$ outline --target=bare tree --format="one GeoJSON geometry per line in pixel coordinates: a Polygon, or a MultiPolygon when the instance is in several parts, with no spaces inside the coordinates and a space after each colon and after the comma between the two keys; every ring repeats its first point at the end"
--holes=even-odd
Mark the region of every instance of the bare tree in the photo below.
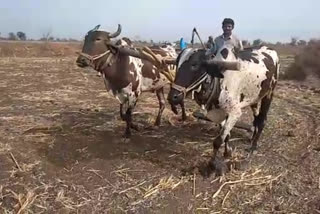
{"type": "Polygon", "coordinates": [[[262,40],[260,39],[255,39],[253,42],[253,46],[257,46],[262,44],[262,40]]]}
{"type": "Polygon", "coordinates": [[[297,44],[300,46],[304,46],[308,44],[307,43],[305,40],[299,40],[297,44]]]}
{"type": "Polygon", "coordinates": [[[308,45],[314,45],[318,43],[319,43],[320,40],[314,39],[310,39],[308,43],[308,45]]]}
{"type": "Polygon", "coordinates": [[[44,41],[48,41],[51,36],[52,38],[51,33],[52,35],[52,30],[50,29],[51,30],[47,30],[45,34],[44,32],[42,35],[42,38],[39,40],[44,41]]]}
{"type": "Polygon", "coordinates": [[[297,37],[292,37],[291,40],[290,45],[295,46],[297,45],[298,39],[297,37]]]}
{"type": "Polygon", "coordinates": [[[246,46],[250,46],[250,44],[248,40],[242,40],[242,45],[246,47],[246,46]]]}
{"type": "Polygon", "coordinates": [[[8,39],[11,40],[17,40],[17,39],[16,35],[12,32],[11,31],[8,35],[8,39]]]}
{"type": "Polygon", "coordinates": [[[25,33],[20,31],[18,33],[17,31],[17,36],[20,40],[25,41],[26,39],[27,38],[25,33]]]}

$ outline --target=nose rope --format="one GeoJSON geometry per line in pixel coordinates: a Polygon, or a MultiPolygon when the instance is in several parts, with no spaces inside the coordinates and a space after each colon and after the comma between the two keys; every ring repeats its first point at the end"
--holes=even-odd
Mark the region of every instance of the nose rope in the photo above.
{"type": "Polygon", "coordinates": [[[171,87],[175,89],[181,93],[178,95],[183,94],[185,98],[186,94],[187,96],[187,93],[199,86],[199,85],[203,83],[203,81],[207,78],[208,74],[206,73],[203,74],[194,82],[188,87],[186,88],[182,86],[178,85],[174,83],[171,84],[171,87]]]}
{"type": "Polygon", "coordinates": [[[108,50],[104,52],[104,53],[92,56],[88,54],[81,52],[75,52],[78,54],[84,57],[90,61],[90,64],[93,64],[95,60],[96,61],[98,59],[99,59],[111,52],[112,51],[108,50]]]}

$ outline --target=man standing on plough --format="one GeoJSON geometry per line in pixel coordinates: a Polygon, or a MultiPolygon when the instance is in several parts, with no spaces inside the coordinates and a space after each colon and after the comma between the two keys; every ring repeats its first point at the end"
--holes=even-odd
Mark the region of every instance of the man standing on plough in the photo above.
{"type": "Polygon", "coordinates": [[[232,34],[232,30],[234,29],[234,21],[230,18],[225,18],[222,23],[223,34],[215,38],[213,47],[210,50],[209,48],[208,54],[216,54],[217,51],[224,45],[230,45],[234,47],[236,52],[243,50],[243,48],[242,41],[238,39],[235,35],[232,34]]]}

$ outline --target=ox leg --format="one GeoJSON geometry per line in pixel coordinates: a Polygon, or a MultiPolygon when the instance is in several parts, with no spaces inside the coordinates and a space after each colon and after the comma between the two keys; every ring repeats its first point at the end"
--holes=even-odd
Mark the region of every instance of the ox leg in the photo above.
{"type": "Polygon", "coordinates": [[[131,134],[131,128],[135,130],[138,130],[138,126],[135,124],[133,124],[132,119],[132,113],[133,107],[129,107],[127,110],[125,115],[126,127],[125,135],[123,135],[127,138],[130,138],[131,134]]]}
{"type": "Polygon", "coordinates": [[[159,126],[161,124],[161,120],[162,114],[165,108],[165,100],[163,88],[162,88],[158,90],[157,89],[156,93],[159,103],[159,109],[157,117],[155,122],[155,126],[159,126]]]}
{"type": "Polygon", "coordinates": [[[237,121],[241,116],[242,112],[241,113],[241,109],[237,109],[232,112],[229,113],[222,128],[221,133],[217,136],[213,142],[213,155],[209,165],[211,169],[215,169],[217,175],[221,175],[223,170],[222,167],[217,160],[217,156],[219,151],[220,146],[224,143],[225,143],[225,147],[224,156],[227,157],[231,156],[232,152],[232,150],[230,146],[229,148],[228,142],[230,137],[230,133],[237,121]]]}
{"type": "Polygon", "coordinates": [[[259,112],[258,105],[260,103],[256,103],[256,104],[251,105],[251,108],[253,112],[253,116],[255,117],[258,116],[259,112]]]}
{"type": "Polygon", "coordinates": [[[120,104],[120,116],[123,121],[127,120],[126,119],[126,118],[123,111],[123,104],[120,104]]]}
{"type": "Polygon", "coordinates": [[[257,132],[256,125],[255,127],[256,121],[255,123],[257,116],[258,118],[259,112],[259,103],[255,103],[257,104],[254,104],[250,106],[252,110],[254,119],[252,128],[253,130],[252,129],[253,135],[252,133],[251,140],[253,137],[257,132]]]}
{"type": "MultiPolygon", "coordinates": [[[[123,108],[123,104],[120,104],[120,116],[123,121],[127,121],[127,113],[128,112],[124,113],[123,108]]],[[[139,128],[137,124],[134,124],[131,120],[130,127],[130,128],[135,129],[133,130],[139,131],[139,128]]],[[[131,117],[132,119],[132,116],[131,117]]]]}
{"type": "Polygon", "coordinates": [[[131,130],[132,118],[132,108],[129,107],[126,112],[125,118],[126,122],[126,129],[124,137],[126,138],[130,138],[131,134],[131,130]]]}
{"type": "Polygon", "coordinates": [[[186,114],[185,109],[184,101],[183,100],[180,104],[182,112],[182,119],[184,122],[187,118],[186,114]]]}
{"type": "Polygon", "coordinates": [[[254,122],[253,120],[254,130],[253,135],[251,141],[251,145],[250,152],[257,150],[257,143],[261,135],[263,129],[265,125],[265,120],[267,119],[267,115],[272,101],[273,94],[269,95],[271,96],[266,96],[262,99],[261,104],[260,110],[258,115],[254,115],[254,122]]]}
{"type": "Polygon", "coordinates": [[[178,114],[178,110],[176,106],[175,105],[171,105],[171,109],[173,112],[173,113],[177,115],[178,114]]]}

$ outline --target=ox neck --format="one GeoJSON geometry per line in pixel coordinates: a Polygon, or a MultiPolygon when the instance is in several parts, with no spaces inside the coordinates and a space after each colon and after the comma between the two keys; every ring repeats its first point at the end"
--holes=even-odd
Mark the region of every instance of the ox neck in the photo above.
{"type": "Polygon", "coordinates": [[[110,52],[100,59],[100,64],[99,62],[97,70],[101,72],[102,71],[106,68],[112,66],[114,59],[115,61],[118,55],[118,53],[114,54],[111,52],[110,52]]]}
{"type": "Polygon", "coordinates": [[[115,54],[113,53],[109,50],[108,50],[103,53],[99,55],[92,57],[94,59],[89,61],[91,61],[91,67],[93,67],[96,71],[101,72],[106,68],[112,66],[112,64],[115,59],[118,55],[118,53],[115,54]]]}

